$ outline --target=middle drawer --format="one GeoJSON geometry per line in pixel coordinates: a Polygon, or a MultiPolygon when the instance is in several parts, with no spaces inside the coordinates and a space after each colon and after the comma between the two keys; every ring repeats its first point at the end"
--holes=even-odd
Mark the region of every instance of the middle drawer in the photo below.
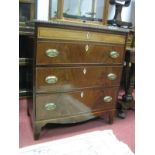
{"type": "Polygon", "coordinates": [[[69,91],[73,90],[77,88],[94,87],[101,87],[114,86],[118,86],[120,81],[122,67],[99,66],[91,66],[83,67],[79,66],[81,67],[37,67],[36,70],[36,91],[39,92],[62,92],[69,91]]]}
{"type": "Polygon", "coordinates": [[[38,41],[37,44],[37,56],[36,61],[37,65],[41,65],[52,64],[50,65],[57,64],[84,64],[88,63],[101,64],[122,64],[123,60],[124,50],[124,46],[120,45],[103,44],[87,43],[72,43],[58,42],[60,43],[45,41],[38,41]]]}

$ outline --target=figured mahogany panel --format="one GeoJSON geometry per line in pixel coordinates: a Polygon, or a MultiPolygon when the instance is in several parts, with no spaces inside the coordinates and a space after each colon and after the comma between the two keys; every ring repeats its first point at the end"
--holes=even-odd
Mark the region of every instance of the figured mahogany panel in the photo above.
{"type": "Polygon", "coordinates": [[[120,67],[113,66],[115,67],[97,66],[89,66],[85,67],[37,67],[36,70],[36,91],[39,92],[45,92],[49,91],[54,92],[60,92],[73,90],[77,88],[98,86],[102,87],[101,86],[105,87],[108,86],[118,86],[120,81],[122,67],[118,66],[120,67]],[[54,81],[55,79],[57,81],[53,83],[47,83],[48,76],[50,79],[50,76],[54,77],[54,81]],[[111,74],[111,73],[116,75],[116,79],[112,80],[110,80],[108,79],[108,75],[111,74]]]}
{"type": "Polygon", "coordinates": [[[119,45],[119,46],[108,45],[98,44],[98,45],[87,43],[75,43],[55,42],[42,41],[38,41],[37,46],[37,54],[36,63],[41,65],[50,64],[59,64],[86,63],[90,63],[109,64],[122,64],[123,60],[124,50],[124,46],[119,45]],[[52,49],[57,50],[58,54],[53,57],[49,57],[47,54],[48,50],[54,50],[52,49]],[[112,51],[114,51],[118,53],[118,55],[116,58],[112,58],[110,54],[111,54],[112,51]]]}
{"type": "Polygon", "coordinates": [[[95,117],[95,114],[92,113],[94,112],[113,109],[115,108],[115,102],[118,88],[107,88],[105,89],[86,89],[79,91],[67,93],[60,93],[48,94],[36,95],[36,119],[38,120],[51,119],[57,119],[57,122],[59,122],[59,118],[66,117],[68,117],[68,121],[67,123],[73,122],[72,118],[73,119],[75,119],[74,122],[80,121],[71,116],[79,116],[76,118],[86,120],[95,117]],[[109,102],[105,101],[106,96],[107,97],[111,97],[111,99],[109,102]],[[88,113],[88,115],[84,114],[88,113]]]}

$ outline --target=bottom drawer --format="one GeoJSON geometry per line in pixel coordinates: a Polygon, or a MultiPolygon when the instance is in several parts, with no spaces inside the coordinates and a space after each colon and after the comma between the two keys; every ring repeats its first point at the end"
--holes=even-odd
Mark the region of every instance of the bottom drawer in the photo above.
{"type": "Polygon", "coordinates": [[[71,117],[76,115],[80,115],[88,113],[93,117],[93,112],[94,112],[111,109],[115,108],[115,104],[118,88],[112,88],[100,89],[94,88],[96,89],[86,89],[78,91],[72,92],[63,93],[43,94],[36,95],[36,120],[56,119],[58,118],[67,117],[71,117]]]}

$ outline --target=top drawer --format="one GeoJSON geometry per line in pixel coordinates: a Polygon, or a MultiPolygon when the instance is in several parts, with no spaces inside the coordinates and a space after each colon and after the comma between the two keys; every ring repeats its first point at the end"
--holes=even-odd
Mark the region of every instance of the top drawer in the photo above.
{"type": "Polygon", "coordinates": [[[78,30],[71,30],[67,29],[55,28],[39,27],[38,30],[38,39],[46,39],[63,40],[80,41],[98,42],[105,43],[123,44],[125,44],[125,40],[126,36],[124,35],[115,34],[111,34],[99,32],[93,32],[78,30]]]}

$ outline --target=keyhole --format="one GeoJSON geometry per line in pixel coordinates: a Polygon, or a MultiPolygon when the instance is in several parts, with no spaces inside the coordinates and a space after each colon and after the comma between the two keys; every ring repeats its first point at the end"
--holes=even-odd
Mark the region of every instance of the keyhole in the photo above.
{"type": "Polygon", "coordinates": [[[90,37],[90,33],[88,31],[87,35],[87,39],[91,38],[90,37]]]}
{"type": "Polygon", "coordinates": [[[83,70],[83,74],[85,75],[87,71],[85,67],[83,70]]]}
{"type": "Polygon", "coordinates": [[[81,98],[83,98],[84,94],[83,90],[81,93],[81,98]]]}
{"type": "Polygon", "coordinates": [[[85,48],[86,53],[89,49],[89,45],[86,45],[85,48]]]}

